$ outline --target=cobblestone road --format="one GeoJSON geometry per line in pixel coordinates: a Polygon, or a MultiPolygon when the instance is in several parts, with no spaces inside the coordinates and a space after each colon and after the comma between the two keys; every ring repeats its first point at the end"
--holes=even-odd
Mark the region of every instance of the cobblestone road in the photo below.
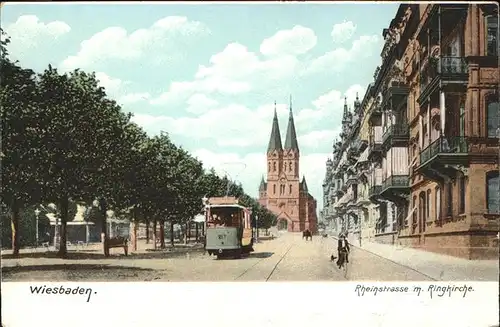
{"type": "Polygon", "coordinates": [[[432,280],[428,276],[363,250],[352,248],[347,275],[336,267],[329,258],[337,242],[331,238],[315,237],[312,242],[303,240],[300,234],[284,234],[279,238],[259,243],[255,247],[256,251],[246,258],[217,260],[214,256],[205,255],[201,252],[177,253],[164,253],[160,252],[107,258],[97,256],[79,260],[51,258],[2,259],[3,281],[75,281],[79,280],[96,281],[343,281],[347,280],[402,281],[419,281],[432,280]]]}

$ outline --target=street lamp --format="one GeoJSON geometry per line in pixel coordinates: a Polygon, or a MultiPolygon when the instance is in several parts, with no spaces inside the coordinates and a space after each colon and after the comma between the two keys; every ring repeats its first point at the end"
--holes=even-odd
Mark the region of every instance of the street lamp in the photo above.
{"type": "Polygon", "coordinates": [[[259,219],[258,215],[255,216],[256,226],[256,243],[260,242],[259,241],[258,237],[259,237],[258,221],[259,219]]]}
{"type": "Polygon", "coordinates": [[[204,217],[205,217],[203,225],[202,233],[202,237],[206,236],[205,235],[207,220],[207,207],[209,203],[209,199],[205,196],[202,198],[202,202],[204,207],[204,217]]]}
{"type": "Polygon", "coordinates": [[[37,248],[39,243],[39,215],[41,211],[40,211],[37,207],[34,212],[35,213],[36,223],[36,239],[35,248],[37,248]]]}

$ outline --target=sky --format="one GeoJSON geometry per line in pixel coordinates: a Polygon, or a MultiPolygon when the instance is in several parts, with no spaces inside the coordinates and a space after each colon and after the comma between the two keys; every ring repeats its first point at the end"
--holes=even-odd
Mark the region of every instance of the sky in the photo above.
{"type": "Polygon", "coordinates": [[[270,135],[275,100],[283,143],[287,126],[289,99],[291,95],[300,152],[300,175],[305,175],[310,192],[318,201],[318,211],[322,208],[322,184],[325,172],[325,161],[331,156],[333,140],[339,133],[345,96],[351,107],[357,94],[361,101],[379,63],[383,43],[382,30],[387,27],[396,13],[398,4],[294,3],[247,4],[241,3],[169,4],[165,3],[147,4],[11,4],[3,5],[1,13],[2,27],[12,39],[9,48],[11,58],[36,71],[41,71],[50,64],[63,72],[79,68],[86,71],[94,71],[110,97],[115,98],[125,111],[134,113],[133,120],[151,136],[167,131],[176,144],[181,145],[202,161],[206,168],[211,168],[240,182],[248,194],[257,197],[259,183],[266,170],[266,151],[270,135]]]}

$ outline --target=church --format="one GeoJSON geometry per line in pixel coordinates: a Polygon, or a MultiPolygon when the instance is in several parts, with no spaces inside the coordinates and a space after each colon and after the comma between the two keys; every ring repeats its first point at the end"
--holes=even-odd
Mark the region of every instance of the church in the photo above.
{"type": "Polygon", "coordinates": [[[282,144],[275,102],[274,115],[269,143],[267,150],[267,179],[262,178],[259,189],[259,203],[277,215],[277,226],[279,230],[285,230],[291,232],[300,232],[308,229],[314,233],[317,232],[317,202],[314,198],[308,191],[305,175],[300,181],[300,154],[294,122],[291,99],[290,101],[288,125],[286,135],[284,148],[282,144]]]}

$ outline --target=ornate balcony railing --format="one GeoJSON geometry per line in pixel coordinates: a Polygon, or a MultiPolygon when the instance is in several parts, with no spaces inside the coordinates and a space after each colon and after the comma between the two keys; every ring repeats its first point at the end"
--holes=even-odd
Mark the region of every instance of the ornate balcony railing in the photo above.
{"type": "Polygon", "coordinates": [[[391,187],[396,187],[401,188],[408,187],[409,185],[409,179],[408,175],[395,175],[388,177],[383,183],[383,189],[385,189],[391,187]]]}
{"type": "Polygon", "coordinates": [[[423,69],[420,74],[420,94],[424,93],[428,85],[433,81],[435,77],[440,76],[446,78],[446,79],[453,78],[453,76],[461,76],[468,74],[468,65],[464,57],[448,56],[443,56],[439,58],[430,58],[426,68],[423,69]]]}
{"type": "Polygon", "coordinates": [[[423,150],[420,154],[420,165],[425,163],[438,154],[443,153],[468,153],[468,143],[466,137],[458,136],[451,137],[440,137],[423,150]]]}
{"type": "Polygon", "coordinates": [[[408,137],[409,135],[409,125],[406,123],[398,123],[400,124],[396,124],[389,126],[383,135],[383,142],[387,141],[388,138],[393,137],[408,137]]]}

